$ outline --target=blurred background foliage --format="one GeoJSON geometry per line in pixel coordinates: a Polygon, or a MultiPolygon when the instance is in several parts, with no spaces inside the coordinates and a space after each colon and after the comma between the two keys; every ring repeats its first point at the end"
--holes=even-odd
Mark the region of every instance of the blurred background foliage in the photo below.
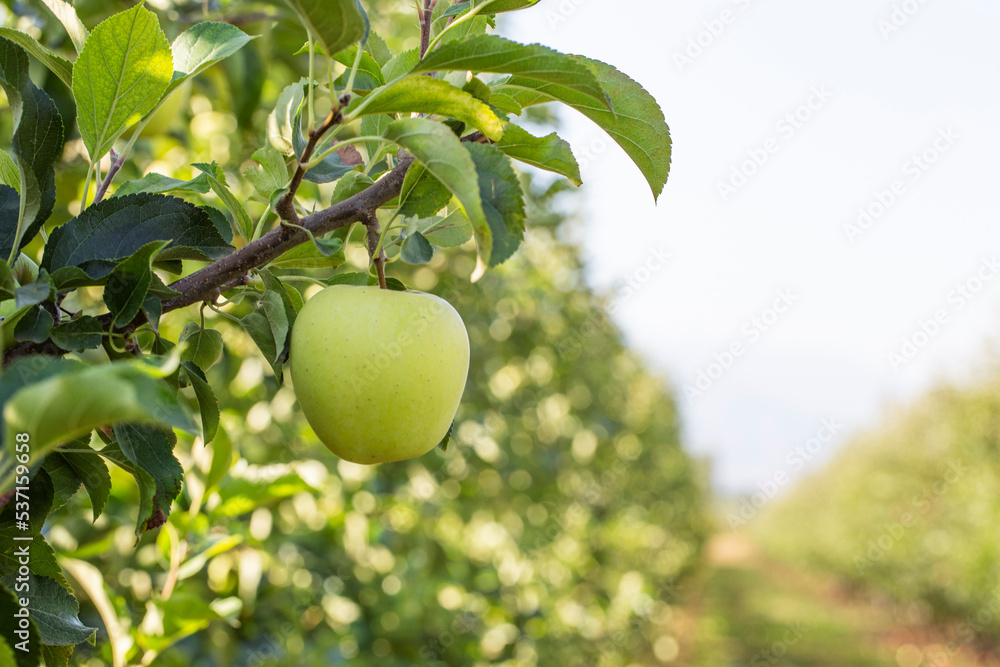
{"type": "MultiPolygon", "coordinates": [[[[339,461],[319,443],[298,411],[287,378],[283,385],[242,330],[207,310],[207,325],[224,333],[225,357],[207,373],[222,408],[222,427],[210,447],[182,435],[176,452],[188,474],[184,491],[164,528],[135,544],[133,527],[138,496],[132,479],[115,468],[112,499],[97,522],[80,494],[50,518],[48,533],[80,595],[83,623],[102,627],[97,647],[77,646],[74,664],[237,665],[643,665],[683,659],[683,616],[677,608],[678,589],[695,567],[708,527],[703,470],[682,451],[677,410],[661,379],[625,348],[601,301],[583,284],[577,248],[569,241],[574,207],[563,183],[524,173],[530,191],[528,240],[515,258],[474,286],[468,282],[476,255],[466,246],[417,268],[393,261],[388,272],[414,288],[441,294],[457,308],[468,326],[473,352],[469,382],[450,446],[417,460],[371,468],[339,461]]],[[[265,140],[266,117],[282,87],[307,73],[306,56],[291,56],[304,42],[304,31],[292,20],[274,21],[282,9],[269,4],[151,1],[170,39],[198,20],[227,20],[261,37],[201,77],[148,127],[117,183],[154,171],[177,178],[192,178],[191,162],[218,161],[239,198],[251,202],[252,186],[240,176],[265,140]]],[[[367,2],[375,28],[396,52],[417,45],[416,14],[409,2],[367,2]]],[[[78,212],[86,165],[79,137],[69,136],[51,229],[78,212]]],[[[55,49],[66,39],[37,2],[17,3],[2,13],[3,23],[31,33],[55,49]]],[[[90,27],[130,3],[82,0],[74,5],[90,27]]],[[[333,186],[306,185],[299,191],[307,207],[328,206],[333,186]]],[[[359,241],[349,245],[342,270],[366,270],[368,257],[359,241]]],[[[174,339],[198,311],[194,308],[164,319],[165,336],[174,339]]],[[[56,101],[67,97],[58,80],[34,72],[56,101]]],[[[319,287],[286,277],[307,296],[319,287]]],[[[211,194],[191,200],[222,208],[211,194]]],[[[540,109],[531,116],[536,123],[551,120],[540,109]]],[[[259,202],[246,204],[256,216],[265,209],[259,202]]],[[[9,138],[9,113],[0,119],[9,138]]]]}

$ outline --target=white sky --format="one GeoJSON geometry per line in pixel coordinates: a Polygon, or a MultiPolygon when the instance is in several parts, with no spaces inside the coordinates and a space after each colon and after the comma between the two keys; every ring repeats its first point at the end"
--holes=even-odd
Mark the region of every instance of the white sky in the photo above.
{"type": "Polygon", "coordinates": [[[997,157],[1000,146],[1000,4],[993,0],[855,0],[815,3],[796,0],[722,0],[715,2],[632,0],[544,0],[536,7],[513,16],[506,32],[520,41],[533,41],[610,62],[642,83],[660,101],[674,137],[673,170],[666,190],[655,208],[643,178],[621,150],[585,118],[569,112],[563,133],[580,156],[595,148],[583,173],[587,215],[585,251],[593,286],[604,290],[636,272],[660,246],[672,257],[615,311],[630,341],[681,391],[736,341],[746,350],[700,398],[680,398],[690,450],[712,456],[716,488],[726,492],[752,490],[781,471],[797,479],[785,456],[817,433],[826,417],[843,424],[833,444],[823,446],[818,462],[852,433],[875,424],[886,407],[920,394],[942,379],[963,380],[992,364],[991,341],[1000,341],[1000,274],[965,304],[954,288],[977,276],[985,258],[1000,258],[997,157]],[[940,310],[947,321],[911,361],[894,370],[887,357],[940,310]],[[887,212],[851,243],[844,228],[896,181],[903,187],[887,212]],[[725,201],[717,186],[772,137],[775,153],[725,201]],[[789,290],[798,301],[755,341],[742,332],[744,324],[770,307],[780,290],[789,290]],[[681,69],[674,57],[726,10],[731,20],[695,60],[681,69]],[[936,161],[914,179],[912,158],[933,148],[940,131],[958,135],[936,161]],[[816,86],[831,93],[825,102],[812,98],[814,109],[794,132],[778,124],[809,101],[816,86]],[[892,16],[894,5],[917,11],[886,38],[878,24],[892,16]]]}

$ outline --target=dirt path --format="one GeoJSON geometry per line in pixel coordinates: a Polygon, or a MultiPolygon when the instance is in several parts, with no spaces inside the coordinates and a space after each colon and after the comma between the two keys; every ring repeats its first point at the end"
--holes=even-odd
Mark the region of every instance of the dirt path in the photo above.
{"type": "Polygon", "coordinates": [[[687,663],[694,667],[958,667],[997,667],[997,660],[975,655],[967,647],[948,653],[946,629],[926,626],[919,618],[900,619],[901,610],[851,594],[830,581],[766,559],[748,538],[728,533],[714,538],[708,546],[709,569],[705,574],[696,608],[697,619],[693,624],[697,642],[687,663]]]}

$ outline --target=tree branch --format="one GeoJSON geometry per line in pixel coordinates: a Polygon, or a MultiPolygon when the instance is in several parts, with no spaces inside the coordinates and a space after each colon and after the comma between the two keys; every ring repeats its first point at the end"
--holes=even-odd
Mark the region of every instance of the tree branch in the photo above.
{"type": "Polygon", "coordinates": [[[434,7],[437,3],[436,0],[423,0],[423,7],[419,12],[419,20],[421,32],[420,53],[420,58],[423,58],[429,48],[432,19],[432,14],[434,7]]]}
{"type": "Polygon", "coordinates": [[[94,200],[91,205],[99,203],[105,195],[112,181],[123,165],[127,155],[127,149],[119,156],[112,148],[111,153],[111,160],[109,169],[105,177],[99,185],[95,194],[94,200]]]}
{"type": "Polygon", "coordinates": [[[362,221],[366,228],[367,232],[367,242],[370,259],[376,268],[380,289],[387,289],[385,274],[386,255],[384,249],[379,248],[382,234],[378,218],[374,211],[371,211],[366,213],[362,221]]]}
{"type": "Polygon", "coordinates": [[[298,224],[298,217],[294,207],[294,198],[307,170],[306,165],[310,160],[316,147],[326,132],[343,120],[342,108],[349,103],[350,97],[346,95],[339,100],[339,105],[332,109],[327,117],[319,127],[310,131],[308,142],[298,160],[298,166],[290,182],[288,192],[276,203],[275,210],[281,220],[292,222],[298,224]]]}

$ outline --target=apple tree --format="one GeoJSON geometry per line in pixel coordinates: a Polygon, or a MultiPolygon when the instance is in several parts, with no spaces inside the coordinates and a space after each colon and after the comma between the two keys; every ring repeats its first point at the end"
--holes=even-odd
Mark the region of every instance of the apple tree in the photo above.
{"type": "MultiPolygon", "coordinates": [[[[278,4],[221,3],[211,21],[169,21],[142,3],[116,13],[105,5],[82,17],[63,0],[43,0],[33,22],[0,28],[0,80],[10,112],[0,122],[12,139],[0,156],[0,285],[3,357],[0,463],[0,612],[9,631],[0,638],[0,663],[67,665],[77,644],[95,641],[95,629],[81,622],[67,574],[106,610],[119,604],[81,561],[58,558],[47,518],[60,508],[87,498],[95,521],[113,504],[112,483],[134,482],[133,544],[151,532],[171,565],[160,600],[169,601],[183,573],[235,544],[221,539],[187,562],[171,510],[179,502],[187,508],[179,530],[191,529],[210,490],[231,472],[234,444],[223,423],[236,375],[223,384],[208,381],[227,348],[252,351],[272,376],[267,392],[285,392],[282,382],[296,319],[314,289],[342,285],[404,291],[421,266],[445,273],[449,300],[457,301],[478,282],[515,255],[525,236],[533,194],[522,164],[580,185],[580,171],[569,145],[555,134],[538,136],[527,128],[547,119],[543,104],[560,103],[585,115],[609,134],[633,160],[656,197],[666,183],[670,162],[670,133],[655,100],[638,84],[608,64],[493,35],[498,14],[531,9],[539,0],[425,1],[417,8],[416,46],[371,28],[386,3],[296,0],[278,4]],[[220,87],[220,80],[233,86],[240,147],[204,132],[209,160],[176,166],[177,148],[164,138],[195,86],[220,87]],[[296,45],[273,57],[302,71],[290,82],[273,79],[255,47],[257,41],[296,45]],[[475,262],[467,270],[431,264],[437,257],[463,254],[473,247],[475,262]],[[366,266],[353,265],[360,248],[366,266]],[[274,101],[259,113],[262,98],[274,101]]],[[[273,479],[261,472],[262,485],[237,486],[223,515],[237,518],[259,496],[283,498],[308,488],[308,475],[294,472],[273,479]]],[[[170,631],[171,614],[161,610],[160,635],[178,639],[200,629],[203,618],[224,615],[224,607],[177,596],[178,617],[191,623],[170,631]]],[[[149,640],[143,659],[152,660],[165,646],[149,640]]],[[[203,3],[171,9],[190,19],[203,3]]],[[[112,645],[116,663],[130,650],[112,645]]],[[[472,332],[473,345],[492,345],[472,332]]],[[[314,458],[333,458],[320,448],[314,458]]]]}

